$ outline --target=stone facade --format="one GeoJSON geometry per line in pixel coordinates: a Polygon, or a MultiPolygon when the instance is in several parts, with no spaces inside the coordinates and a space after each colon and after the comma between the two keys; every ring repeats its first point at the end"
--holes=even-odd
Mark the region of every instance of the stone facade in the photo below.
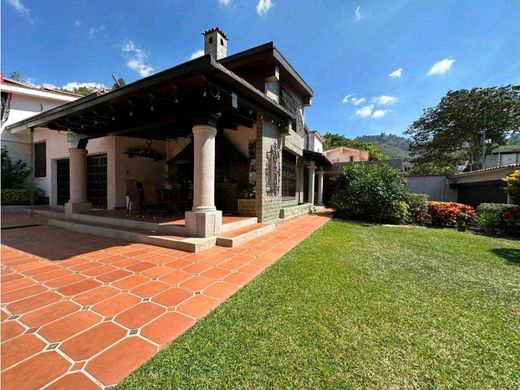
{"type": "Polygon", "coordinates": [[[257,132],[256,155],[256,162],[257,166],[256,175],[256,188],[257,210],[257,216],[260,222],[272,221],[279,218],[280,210],[282,206],[281,185],[281,154],[282,138],[277,128],[267,118],[262,118],[257,121],[256,128],[257,132]],[[271,150],[272,145],[276,145],[280,151],[279,155],[280,167],[280,172],[278,176],[278,184],[279,190],[277,195],[268,194],[266,183],[266,168],[268,161],[267,153],[271,150]]]}

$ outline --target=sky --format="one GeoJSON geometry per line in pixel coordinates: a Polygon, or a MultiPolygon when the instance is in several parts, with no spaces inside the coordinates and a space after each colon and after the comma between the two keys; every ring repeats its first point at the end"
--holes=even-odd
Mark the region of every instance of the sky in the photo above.
{"type": "Polygon", "coordinates": [[[113,85],[111,73],[130,82],[179,64],[201,54],[203,30],[217,26],[229,36],[228,55],[272,41],[314,91],[312,106],[306,108],[306,123],[310,129],[343,134],[348,137],[384,133],[401,134],[427,107],[434,106],[451,89],[520,84],[520,0],[390,0],[386,1],[308,0],[45,0],[1,0],[2,10],[2,72],[8,77],[14,70],[36,85],[72,86],[82,83],[113,85]]]}

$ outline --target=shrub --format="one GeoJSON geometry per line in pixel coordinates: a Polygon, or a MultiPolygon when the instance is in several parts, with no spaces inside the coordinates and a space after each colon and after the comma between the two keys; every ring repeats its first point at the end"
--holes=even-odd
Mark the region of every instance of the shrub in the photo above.
{"type": "Polygon", "coordinates": [[[506,193],[512,198],[513,203],[520,204],[520,169],[518,169],[503,179],[507,185],[505,189],[506,193]]]}
{"type": "Polygon", "coordinates": [[[507,210],[513,208],[518,207],[517,205],[502,203],[482,203],[476,208],[477,213],[481,213],[487,211],[492,211],[497,213],[500,215],[507,210]]]}
{"type": "Polygon", "coordinates": [[[49,199],[41,189],[37,188],[11,189],[6,188],[1,190],[1,201],[2,205],[31,205],[31,196],[34,200],[34,204],[39,205],[49,204],[49,199]]]}
{"type": "Polygon", "coordinates": [[[422,225],[429,220],[427,194],[423,194],[409,193],[407,201],[409,212],[409,218],[410,222],[422,225]]]}
{"type": "Polygon", "coordinates": [[[492,231],[496,229],[498,227],[500,220],[500,215],[493,211],[485,211],[481,213],[480,213],[475,217],[475,221],[479,224],[480,227],[486,230],[486,232],[492,231]]]}
{"type": "Polygon", "coordinates": [[[428,212],[430,216],[432,224],[440,226],[451,226],[455,225],[457,217],[460,213],[466,213],[470,218],[474,216],[474,211],[472,207],[464,204],[452,202],[435,202],[429,202],[428,207],[428,212]]]}
{"type": "Polygon", "coordinates": [[[520,232],[520,207],[514,207],[516,208],[511,208],[502,213],[501,218],[501,225],[503,225],[505,230],[511,232],[520,232]]]}
{"type": "Polygon", "coordinates": [[[399,171],[385,164],[354,164],[345,165],[343,174],[335,178],[335,185],[332,203],[336,210],[335,216],[339,218],[364,220],[368,221],[398,223],[406,222],[408,211],[407,199],[408,193],[406,180],[400,175],[399,171]]]}
{"type": "Polygon", "coordinates": [[[10,157],[6,148],[2,146],[1,153],[1,182],[2,188],[24,188],[25,182],[31,171],[27,164],[20,160],[13,162],[10,157]]]}

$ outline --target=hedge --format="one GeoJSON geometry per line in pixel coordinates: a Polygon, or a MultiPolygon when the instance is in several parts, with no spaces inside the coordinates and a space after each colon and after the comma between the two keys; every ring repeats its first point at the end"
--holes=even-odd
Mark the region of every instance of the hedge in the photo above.
{"type": "Polygon", "coordinates": [[[30,188],[28,189],[10,189],[6,188],[1,190],[1,205],[31,205],[31,199],[34,199],[34,204],[48,204],[48,198],[42,195],[43,192],[39,189],[30,188]]]}
{"type": "Polygon", "coordinates": [[[438,202],[434,201],[428,203],[428,212],[430,216],[432,224],[442,226],[453,226],[456,224],[456,220],[457,216],[461,213],[466,213],[469,217],[473,217],[475,213],[473,208],[471,206],[459,203],[453,202],[438,202]]]}

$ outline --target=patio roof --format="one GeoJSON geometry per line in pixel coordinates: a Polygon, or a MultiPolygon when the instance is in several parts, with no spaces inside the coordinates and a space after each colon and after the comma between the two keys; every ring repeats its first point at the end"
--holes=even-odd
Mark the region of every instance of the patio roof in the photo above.
{"type": "Polygon", "coordinates": [[[192,125],[202,119],[213,117],[217,127],[235,129],[240,125],[252,127],[258,113],[269,117],[282,129],[286,129],[295,119],[291,113],[279,104],[268,98],[264,94],[240,77],[220,64],[209,55],[205,55],[104,94],[94,94],[60,106],[8,126],[8,130],[14,132],[40,127],[47,127],[54,130],[71,131],[84,135],[84,138],[94,138],[109,135],[123,135],[155,139],[170,139],[191,134],[192,125]]]}

